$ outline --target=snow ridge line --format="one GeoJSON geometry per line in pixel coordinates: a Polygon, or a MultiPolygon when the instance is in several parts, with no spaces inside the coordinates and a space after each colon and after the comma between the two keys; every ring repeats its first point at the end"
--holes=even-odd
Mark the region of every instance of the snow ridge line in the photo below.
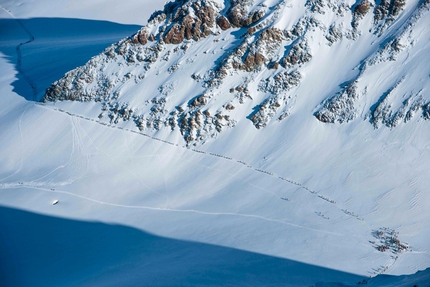
{"type": "MultiPolygon", "coordinates": [[[[57,111],[68,115],[74,117],[80,118],[87,121],[91,121],[110,128],[122,130],[127,132],[131,132],[140,135],[174,146],[182,148],[196,153],[208,155],[221,158],[228,160],[232,160],[258,172],[265,174],[265,175],[275,177],[279,179],[287,182],[293,185],[295,185],[306,190],[318,198],[336,206],[340,210],[345,214],[349,216],[353,217],[361,221],[365,220],[354,212],[348,210],[337,205],[336,201],[315,191],[300,183],[280,176],[275,173],[268,171],[263,170],[252,166],[243,161],[234,159],[234,158],[210,152],[200,151],[201,150],[187,148],[186,146],[180,146],[177,144],[140,132],[120,127],[102,122],[79,115],[60,109],[48,106],[42,103],[35,103],[35,105],[51,110],[57,111]]],[[[281,200],[284,198],[280,198],[281,200]]]]}
{"type": "Polygon", "coordinates": [[[35,38],[29,30],[22,22],[22,21],[16,18],[15,17],[11,12],[1,5],[0,6],[1,10],[2,9],[14,19],[21,27],[26,33],[29,37],[29,41],[23,42],[16,46],[17,62],[16,67],[19,74],[21,74],[25,81],[30,85],[32,92],[33,96],[33,100],[37,100],[37,90],[36,86],[29,76],[23,71],[22,66],[22,61],[21,46],[28,44],[34,41],[36,39],[35,38]]]}

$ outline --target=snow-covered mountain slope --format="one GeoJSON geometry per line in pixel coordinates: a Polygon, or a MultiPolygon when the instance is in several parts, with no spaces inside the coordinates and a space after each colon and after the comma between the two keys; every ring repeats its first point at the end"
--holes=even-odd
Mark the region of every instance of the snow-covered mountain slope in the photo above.
{"type": "MultiPolygon", "coordinates": [[[[21,64],[17,62],[16,46],[31,39],[17,21],[14,33],[3,33],[0,81],[1,97],[0,158],[5,159],[0,169],[1,243],[8,260],[1,259],[2,283],[13,286],[106,286],[151,284],[158,285],[221,285],[354,286],[365,279],[368,286],[420,286],[430,281],[428,271],[416,272],[430,267],[429,244],[430,195],[428,191],[429,122],[425,120],[426,91],[429,73],[426,66],[428,46],[428,13],[424,2],[407,2],[398,13],[390,3],[386,17],[374,23],[382,4],[370,3],[366,14],[365,4],[317,2],[313,3],[268,1],[264,3],[219,1],[204,2],[213,9],[189,6],[177,20],[171,13],[188,4],[165,6],[166,20],[145,22],[152,11],[145,10],[145,1],[132,1],[128,9],[138,15],[140,10],[147,13],[142,22],[129,21],[125,13],[118,22],[145,25],[137,35],[114,44],[49,88],[47,80],[59,74],[74,61],[82,61],[90,55],[78,53],[92,41],[78,41],[93,34],[95,42],[101,30],[76,31],[77,48],[63,43],[57,33],[52,38],[46,25],[28,25],[26,19],[19,19],[35,40],[20,46],[21,64]],[[413,105],[415,114],[408,122],[386,128],[391,110],[403,108],[406,117],[413,105]],[[206,24],[187,41],[186,15],[206,24]],[[36,86],[36,99],[44,96],[44,84],[49,89],[44,104],[30,102],[20,91],[33,95],[32,86],[36,86]],[[184,31],[184,40],[178,44],[165,44],[171,27],[178,27],[168,41],[176,43],[184,31]],[[399,53],[392,39],[401,39],[403,47],[399,53]],[[154,63],[139,60],[139,55],[154,57],[154,63]],[[55,63],[47,55],[50,50],[57,56],[55,63]],[[67,45],[69,56],[59,53],[67,45]],[[334,125],[317,119],[333,119],[334,125]],[[404,94],[409,103],[400,101],[404,94]]],[[[2,23],[16,13],[21,17],[76,17],[83,8],[82,18],[111,20],[116,8],[106,6],[106,18],[99,16],[99,1],[87,1],[84,7],[77,2],[66,10],[43,12],[43,6],[54,1],[29,2],[5,1],[2,5],[2,23]]],[[[160,8],[162,4],[151,1],[148,6],[160,8]]],[[[154,19],[164,19],[163,13],[157,13],[154,19]]]]}
{"type": "Polygon", "coordinates": [[[428,120],[430,116],[430,101],[428,97],[429,73],[427,62],[421,60],[429,53],[428,41],[429,1],[383,1],[379,3],[346,1],[209,1],[178,1],[167,4],[163,10],[153,14],[148,24],[136,34],[109,47],[101,54],[91,59],[86,65],[69,72],[47,90],[44,101],[74,100],[98,102],[98,115],[89,115],[117,124],[124,121],[132,121],[141,130],[157,131],[164,128],[180,134],[188,144],[203,143],[243,121],[250,121],[258,130],[279,121],[287,121],[291,114],[313,113],[318,120],[327,123],[347,123],[357,118],[368,121],[377,129],[382,125],[392,128],[401,123],[420,118],[428,120]]]}

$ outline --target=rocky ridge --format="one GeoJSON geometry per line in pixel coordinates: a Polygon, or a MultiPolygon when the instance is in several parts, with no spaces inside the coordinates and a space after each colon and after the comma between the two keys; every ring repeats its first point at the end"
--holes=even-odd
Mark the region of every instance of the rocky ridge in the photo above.
{"type": "Polygon", "coordinates": [[[364,60],[357,59],[356,76],[345,83],[332,96],[327,95],[314,114],[319,121],[326,123],[346,123],[356,119],[367,101],[375,101],[367,116],[375,128],[384,125],[391,128],[408,121],[421,110],[421,117],[429,119],[430,102],[426,94],[426,84],[406,96],[392,93],[399,81],[394,76],[386,82],[392,89],[381,97],[377,89],[368,84],[374,68],[388,66],[409,53],[417,40],[412,36],[415,24],[428,14],[429,1],[416,1],[410,4],[402,0],[386,0],[376,3],[366,0],[357,2],[325,0],[310,0],[301,2],[250,0],[180,0],[166,3],[164,10],[155,12],[150,18],[147,25],[133,35],[110,46],[101,54],[91,59],[88,63],[69,72],[47,89],[43,101],[69,101],[94,102],[100,105],[99,120],[117,124],[130,121],[140,130],[154,130],[169,129],[174,133],[178,132],[187,144],[201,144],[216,136],[227,128],[232,128],[240,121],[249,119],[256,129],[264,128],[274,120],[285,120],[294,110],[294,103],[302,98],[301,85],[307,78],[307,74],[318,68],[324,70],[315,59],[342,45],[353,46],[367,37],[380,45],[376,50],[370,45],[364,60]],[[402,105],[395,112],[390,104],[391,99],[397,100],[404,97],[402,105]]]}

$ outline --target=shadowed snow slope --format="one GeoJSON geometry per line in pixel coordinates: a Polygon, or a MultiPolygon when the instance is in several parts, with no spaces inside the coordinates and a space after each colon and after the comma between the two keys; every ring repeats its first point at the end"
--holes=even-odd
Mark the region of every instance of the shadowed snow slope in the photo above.
{"type": "Polygon", "coordinates": [[[0,250],[2,255],[0,261],[2,286],[163,286],[206,285],[222,286],[278,286],[282,285],[301,286],[319,282],[327,282],[331,280],[355,282],[361,281],[363,277],[284,259],[219,246],[159,237],[130,227],[64,219],[40,215],[10,208],[0,207],[0,250]]]}
{"type": "Polygon", "coordinates": [[[355,286],[359,282],[367,282],[366,286],[391,286],[396,287],[426,284],[429,271],[418,273],[414,276],[404,276],[400,277],[381,275],[371,279],[355,275],[285,259],[208,244],[164,238],[125,226],[65,219],[47,216],[0,206],[0,270],[2,275],[0,281],[2,286],[140,286],[255,286],[310,286],[313,282],[316,287],[342,286],[355,286]],[[351,282],[351,285],[342,284],[339,282],[351,282]]]}
{"type": "Polygon", "coordinates": [[[14,91],[28,100],[39,101],[43,95],[47,86],[69,70],[88,61],[93,56],[101,52],[108,45],[137,31],[140,26],[119,24],[105,21],[59,18],[34,18],[30,19],[0,19],[0,33],[5,41],[0,42],[0,52],[4,54],[10,63],[17,63],[16,45],[25,42],[29,37],[22,28],[21,24],[31,29],[31,34],[35,40],[20,47],[21,55],[22,69],[35,86],[37,95],[33,94],[26,79],[21,74],[17,75],[18,79],[13,82],[14,91]],[[44,63],[40,64],[40,59],[44,59],[44,63]]]}

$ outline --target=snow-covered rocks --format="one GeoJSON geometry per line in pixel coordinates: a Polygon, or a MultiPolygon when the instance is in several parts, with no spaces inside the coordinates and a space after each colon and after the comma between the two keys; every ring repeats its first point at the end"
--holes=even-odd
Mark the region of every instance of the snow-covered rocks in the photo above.
{"type": "Polygon", "coordinates": [[[356,100],[358,100],[359,96],[357,89],[357,82],[353,82],[343,87],[342,91],[326,101],[321,109],[315,114],[316,118],[322,122],[327,123],[342,123],[351,121],[355,118],[357,113],[355,105],[356,100]]]}
{"type": "MultiPolygon", "coordinates": [[[[266,126],[273,117],[284,119],[294,111],[293,103],[288,102],[288,112],[268,103],[272,101],[284,105],[282,98],[296,95],[299,101],[309,91],[299,84],[315,74],[325,74],[330,67],[320,66],[321,58],[331,58],[344,57],[350,71],[358,70],[358,75],[348,79],[336,80],[338,76],[334,70],[329,72],[336,86],[345,86],[342,91],[323,100],[320,108],[315,114],[317,119],[326,123],[346,123],[358,118],[358,114],[371,114],[373,125],[391,122],[388,126],[393,127],[400,123],[400,116],[406,123],[422,104],[413,105],[410,110],[400,110],[392,120],[388,120],[388,109],[380,106],[368,112],[358,110],[362,108],[386,103],[379,99],[381,92],[372,87],[371,73],[390,62],[396,67],[401,64],[396,61],[408,53],[419,39],[412,39],[413,26],[425,15],[426,2],[415,5],[402,22],[396,22],[407,5],[401,0],[383,1],[375,5],[366,0],[351,5],[324,0],[307,1],[295,8],[282,1],[269,2],[261,0],[191,0],[168,2],[162,11],[155,12],[149,20],[148,24],[135,34],[112,45],[85,65],[69,72],[48,89],[43,101],[99,101],[101,108],[100,118],[115,124],[132,120],[139,130],[147,129],[157,131],[168,127],[173,133],[179,132],[188,144],[201,143],[207,138],[214,138],[227,127],[234,127],[236,122],[249,120],[259,129],[266,126]],[[161,108],[148,105],[155,99],[166,99],[161,108]],[[177,83],[167,96],[163,87],[167,83],[177,83]],[[336,52],[340,46],[355,52],[345,54],[336,52]],[[124,116],[115,110],[124,106],[128,112],[124,116]],[[226,105],[236,100],[240,104],[233,109],[226,105]],[[386,30],[394,23],[402,28],[396,30],[386,30]],[[204,111],[218,117],[205,118],[204,111]],[[356,81],[361,83],[361,90],[357,92],[356,81]],[[255,101],[252,106],[244,105],[247,101],[255,101]],[[109,117],[104,117],[105,110],[109,110],[109,117]],[[235,87],[243,87],[239,92],[235,87]]],[[[422,92],[420,103],[427,103],[426,94],[422,92]]],[[[428,87],[422,84],[419,90],[424,90],[428,87]]]]}
{"type": "Polygon", "coordinates": [[[353,12],[353,16],[352,27],[355,29],[357,29],[360,21],[361,20],[364,18],[369,11],[371,7],[371,5],[369,1],[367,0],[363,0],[355,5],[353,12]]]}
{"type": "Polygon", "coordinates": [[[256,7],[254,6],[257,1],[249,0],[230,0],[230,6],[229,10],[227,14],[231,24],[236,27],[247,27],[254,23],[255,23],[263,17],[265,13],[265,7],[256,7]]]}
{"type": "Polygon", "coordinates": [[[403,9],[405,5],[406,1],[404,0],[383,0],[374,8],[374,22],[377,26],[376,33],[382,33],[383,29],[390,25],[399,15],[403,9]]]}
{"type": "Polygon", "coordinates": [[[310,61],[312,59],[312,55],[310,53],[310,49],[306,39],[301,39],[296,43],[292,46],[288,53],[285,57],[281,59],[281,64],[286,68],[290,68],[294,66],[299,66],[310,61]]]}

